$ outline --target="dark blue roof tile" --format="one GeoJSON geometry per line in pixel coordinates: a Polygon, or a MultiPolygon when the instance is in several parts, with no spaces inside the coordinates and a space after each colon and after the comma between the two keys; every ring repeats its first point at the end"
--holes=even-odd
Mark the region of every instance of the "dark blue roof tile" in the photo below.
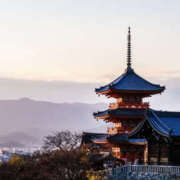
{"type": "Polygon", "coordinates": [[[153,92],[152,91],[162,92],[165,88],[166,87],[162,86],[150,83],[150,82],[144,79],[135,73],[133,69],[127,71],[123,74],[119,77],[109,84],[105,86],[99,88],[95,90],[98,93],[100,93],[110,89],[112,89],[120,91],[141,91],[145,92],[149,91],[153,92]]]}
{"type": "Polygon", "coordinates": [[[143,109],[117,109],[113,110],[109,110],[98,112],[93,114],[95,118],[96,117],[99,117],[108,115],[123,116],[144,116],[145,110],[143,109]]]}
{"type": "Polygon", "coordinates": [[[112,142],[117,143],[146,143],[146,139],[141,139],[133,138],[129,138],[127,134],[117,134],[115,135],[109,136],[107,139],[112,142]]]}
{"type": "Polygon", "coordinates": [[[150,109],[145,114],[145,119],[130,133],[129,137],[131,137],[138,133],[143,127],[143,124],[146,122],[148,122],[155,131],[160,134],[164,136],[169,136],[167,137],[174,136],[180,136],[180,112],[175,112],[161,111],[157,111],[150,109]]]}
{"type": "Polygon", "coordinates": [[[180,112],[176,112],[160,111],[152,111],[152,114],[150,115],[148,115],[148,119],[150,122],[154,122],[154,128],[158,129],[159,131],[160,132],[165,134],[169,136],[180,136],[180,112]]]}

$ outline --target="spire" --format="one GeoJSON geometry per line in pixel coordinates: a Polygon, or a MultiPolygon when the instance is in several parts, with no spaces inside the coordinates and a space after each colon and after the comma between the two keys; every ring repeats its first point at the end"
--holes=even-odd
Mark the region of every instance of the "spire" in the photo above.
{"type": "Polygon", "coordinates": [[[127,38],[128,42],[127,49],[127,69],[131,69],[131,35],[130,26],[128,29],[128,34],[127,38]]]}

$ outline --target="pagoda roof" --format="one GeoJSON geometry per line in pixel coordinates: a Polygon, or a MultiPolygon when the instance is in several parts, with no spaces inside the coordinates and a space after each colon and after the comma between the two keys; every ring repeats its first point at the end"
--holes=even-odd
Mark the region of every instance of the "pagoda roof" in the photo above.
{"type": "Polygon", "coordinates": [[[128,67],[125,73],[110,83],[106,85],[96,89],[95,90],[97,94],[109,94],[107,93],[111,92],[128,93],[137,93],[150,94],[154,94],[161,93],[165,88],[164,86],[156,85],[158,84],[153,84],[136,74],[132,68],[130,67],[128,67]]]}
{"type": "Polygon", "coordinates": [[[145,120],[139,124],[130,135],[131,136],[139,132],[139,130],[143,128],[143,124],[147,122],[148,122],[153,129],[158,133],[164,136],[172,137],[173,136],[180,136],[180,112],[176,112],[160,111],[156,111],[151,109],[150,108],[145,116],[145,120]]]}
{"type": "Polygon", "coordinates": [[[106,139],[107,135],[107,133],[99,133],[87,132],[83,132],[82,137],[82,142],[80,143],[86,143],[84,144],[93,143],[93,140],[98,139],[102,139],[100,140],[105,139],[106,139]]]}
{"type": "Polygon", "coordinates": [[[96,137],[91,139],[92,142],[95,143],[100,143],[98,144],[104,143],[102,144],[107,143],[107,137],[108,135],[105,136],[103,136],[98,138],[96,137]]]}
{"type": "Polygon", "coordinates": [[[110,142],[117,143],[123,143],[138,144],[145,144],[147,142],[146,139],[129,138],[128,135],[128,134],[115,134],[117,135],[112,135],[107,138],[110,142]]]}
{"type": "Polygon", "coordinates": [[[164,111],[159,111],[151,109],[143,110],[145,109],[118,109],[114,110],[108,110],[100,112],[94,113],[94,117],[97,118],[103,118],[107,116],[107,117],[111,115],[122,117],[126,117],[124,116],[131,117],[141,117],[144,119],[132,132],[130,136],[137,133],[141,128],[143,128],[144,123],[148,122],[155,131],[164,136],[180,136],[180,112],[164,111]]]}
{"type": "Polygon", "coordinates": [[[109,109],[104,111],[98,112],[93,114],[95,118],[102,118],[109,115],[120,116],[121,118],[121,116],[125,117],[123,116],[128,116],[132,117],[136,116],[141,117],[139,116],[144,117],[145,111],[144,109],[131,109],[119,108],[121,109],[117,109],[111,110],[109,109]]]}
{"type": "Polygon", "coordinates": [[[111,135],[100,133],[83,132],[83,137],[82,142],[84,142],[86,144],[90,143],[94,143],[103,144],[108,142],[109,140],[109,142],[118,143],[125,143],[138,144],[142,144],[146,143],[146,140],[145,139],[129,138],[127,134],[119,134],[111,135]]]}

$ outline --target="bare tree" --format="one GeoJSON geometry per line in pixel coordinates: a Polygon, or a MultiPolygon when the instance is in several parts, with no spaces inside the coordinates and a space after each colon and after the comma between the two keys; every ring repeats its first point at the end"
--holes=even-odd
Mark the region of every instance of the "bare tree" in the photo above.
{"type": "Polygon", "coordinates": [[[55,132],[54,134],[46,136],[44,140],[44,148],[47,150],[54,150],[69,151],[73,150],[79,147],[81,140],[81,134],[75,133],[70,132],[69,130],[64,130],[66,131],[55,132]]]}

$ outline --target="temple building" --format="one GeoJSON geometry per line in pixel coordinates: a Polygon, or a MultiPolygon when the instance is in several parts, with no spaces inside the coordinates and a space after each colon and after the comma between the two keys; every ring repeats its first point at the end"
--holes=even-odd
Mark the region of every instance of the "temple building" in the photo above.
{"type": "Polygon", "coordinates": [[[101,119],[108,123],[113,123],[113,127],[107,129],[107,134],[101,134],[95,133],[91,134],[86,132],[83,133],[84,141],[88,137],[90,142],[108,148],[116,158],[122,159],[127,162],[134,162],[137,158],[142,160],[142,162],[152,164],[180,164],[180,112],[159,111],[157,110],[151,109],[149,103],[144,101],[144,98],[150,97],[156,94],[161,94],[165,89],[165,87],[149,82],[135,73],[131,63],[131,34],[130,27],[128,31],[127,62],[127,67],[124,73],[110,83],[94,90],[99,95],[104,95],[108,98],[114,98],[114,103],[109,103],[109,109],[99,112],[94,113],[94,117],[97,119],[101,119]]]}

